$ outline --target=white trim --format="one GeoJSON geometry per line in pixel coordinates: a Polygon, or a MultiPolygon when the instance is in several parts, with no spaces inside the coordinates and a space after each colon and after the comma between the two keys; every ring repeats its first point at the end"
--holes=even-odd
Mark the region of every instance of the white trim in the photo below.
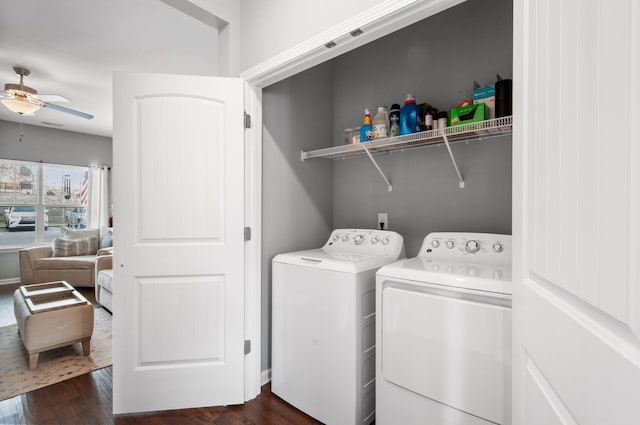
{"type": "Polygon", "coordinates": [[[261,385],[264,385],[271,381],[271,368],[268,369],[264,370],[263,370],[261,374],[261,385]]]}
{"type": "Polygon", "coordinates": [[[252,239],[245,243],[245,339],[251,340],[251,352],[245,356],[245,401],[251,400],[260,394],[261,388],[260,378],[261,358],[261,296],[262,292],[261,277],[261,252],[262,170],[262,118],[261,89],[245,84],[245,110],[252,118],[251,128],[245,131],[245,226],[251,227],[252,239]]]}
{"type": "Polygon", "coordinates": [[[529,64],[531,40],[530,18],[531,0],[515,0],[513,4],[513,114],[514,120],[512,142],[512,248],[513,313],[512,322],[512,415],[513,425],[526,423],[524,406],[525,380],[528,355],[523,348],[524,343],[522,330],[525,322],[525,316],[523,316],[524,288],[523,282],[526,277],[526,249],[525,242],[528,238],[526,223],[527,223],[526,194],[528,169],[527,148],[529,130],[528,109],[529,87],[531,80],[529,76],[530,64],[529,64]]]}
{"type": "Polygon", "coordinates": [[[20,279],[21,278],[18,277],[14,278],[0,279],[0,286],[2,285],[6,285],[20,283],[20,279]]]}
{"type": "Polygon", "coordinates": [[[329,60],[413,23],[463,2],[464,0],[386,0],[339,24],[318,35],[283,52],[241,73],[241,77],[251,84],[262,88],[287,78],[309,68],[329,60]],[[362,34],[353,38],[349,33],[358,29],[363,30],[362,34]],[[331,42],[335,43],[336,47],[328,48],[324,45],[331,42]]]}
{"type": "Polygon", "coordinates": [[[0,254],[19,252],[19,250],[30,246],[37,246],[35,245],[10,245],[6,246],[0,247],[0,254]]]}

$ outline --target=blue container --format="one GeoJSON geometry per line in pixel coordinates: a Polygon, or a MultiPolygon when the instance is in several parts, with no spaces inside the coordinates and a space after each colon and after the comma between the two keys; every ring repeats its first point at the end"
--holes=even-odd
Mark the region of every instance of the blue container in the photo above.
{"type": "Polygon", "coordinates": [[[360,133],[360,141],[361,143],[366,142],[373,140],[373,132],[372,125],[370,124],[364,124],[361,126],[360,133]]]}
{"type": "Polygon", "coordinates": [[[400,135],[410,134],[420,131],[419,116],[419,108],[416,103],[414,95],[408,94],[405,101],[403,106],[400,112],[400,135]]]}

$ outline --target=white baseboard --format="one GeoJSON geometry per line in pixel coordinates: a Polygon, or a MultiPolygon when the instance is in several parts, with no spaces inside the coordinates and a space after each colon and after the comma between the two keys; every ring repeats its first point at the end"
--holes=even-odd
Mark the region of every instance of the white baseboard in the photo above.
{"type": "Polygon", "coordinates": [[[261,373],[261,386],[266,384],[266,383],[270,382],[271,378],[271,368],[264,370],[261,373]]]}
{"type": "Polygon", "coordinates": [[[16,278],[0,279],[0,285],[4,285],[20,283],[20,278],[18,277],[16,278]]]}

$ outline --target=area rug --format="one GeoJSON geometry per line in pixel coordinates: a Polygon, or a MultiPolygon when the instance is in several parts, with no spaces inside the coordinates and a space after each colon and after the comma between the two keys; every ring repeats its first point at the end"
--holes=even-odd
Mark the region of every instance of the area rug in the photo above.
{"type": "Polygon", "coordinates": [[[28,353],[24,347],[16,324],[0,328],[0,400],[6,399],[109,366],[112,364],[112,348],[111,315],[102,308],[97,308],[94,312],[94,329],[91,341],[91,354],[85,357],[80,343],[40,353],[37,368],[29,371],[28,362],[28,353]]]}

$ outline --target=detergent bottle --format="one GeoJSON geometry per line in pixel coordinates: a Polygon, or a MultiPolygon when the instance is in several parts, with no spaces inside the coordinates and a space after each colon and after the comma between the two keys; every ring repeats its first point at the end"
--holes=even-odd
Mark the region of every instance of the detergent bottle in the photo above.
{"type": "Polygon", "coordinates": [[[407,94],[404,104],[401,109],[400,114],[400,135],[415,133],[420,131],[420,126],[418,118],[419,112],[419,108],[416,102],[414,94],[407,94]]]}

